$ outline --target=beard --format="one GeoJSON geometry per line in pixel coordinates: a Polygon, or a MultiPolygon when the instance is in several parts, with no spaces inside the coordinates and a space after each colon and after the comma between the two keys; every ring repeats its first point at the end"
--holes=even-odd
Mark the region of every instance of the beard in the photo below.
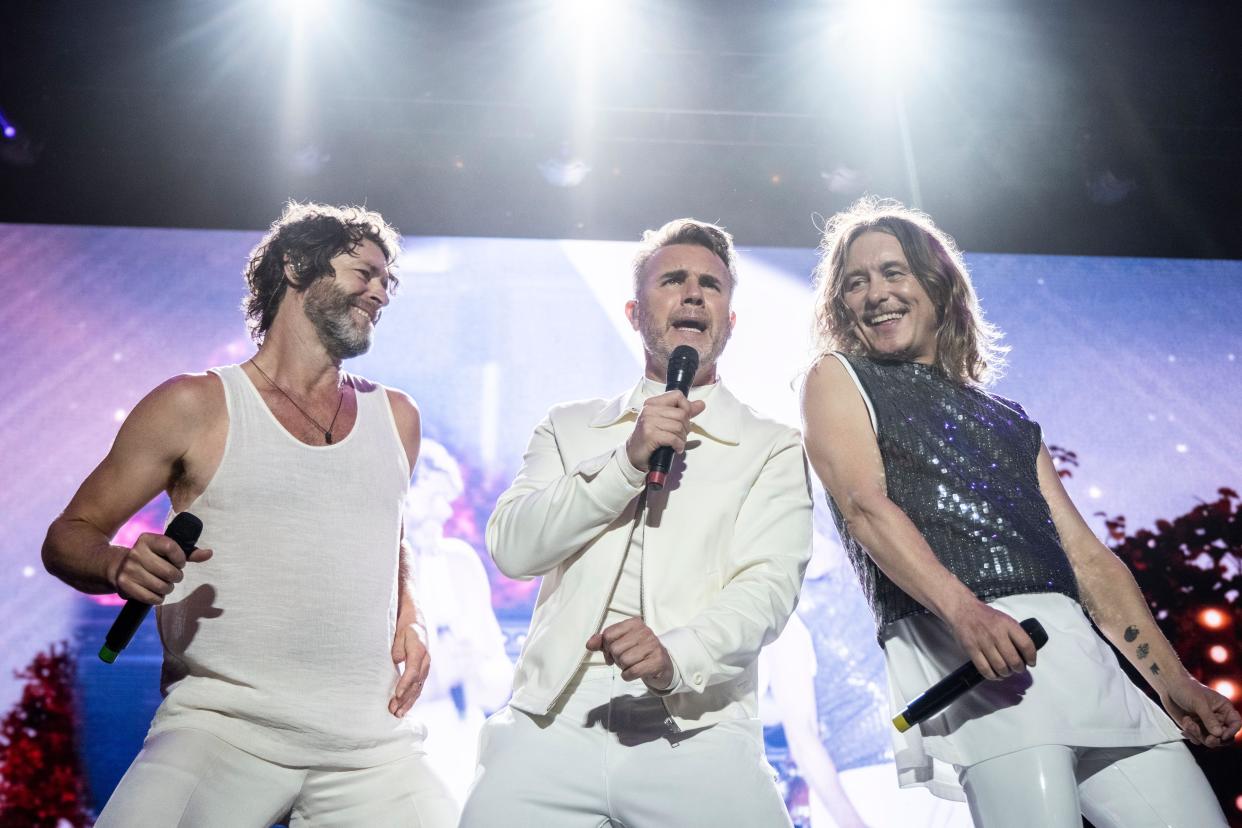
{"type": "MultiPolygon", "coordinates": [[[[639,301],[637,309],[640,333],[647,351],[658,364],[666,366],[676,346],[671,344],[667,337],[671,330],[666,323],[653,318],[646,312],[644,304],[639,301]]],[[[714,328],[705,347],[701,346],[694,346],[699,353],[700,369],[714,365],[722,353],[730,336],[731,331],[727,325],[722,328],[714,328]]]]}
{"type": "Polygon", "coordinates": [[[312,324],[329,355],[336,360],[344,360],[364,354],[370,349],[373,327],[357,318],[352,311],[357,306],[349,295],[340,290],[329,278],[320,278],[307,291],[304,307],[307,318],[312,324]]]}

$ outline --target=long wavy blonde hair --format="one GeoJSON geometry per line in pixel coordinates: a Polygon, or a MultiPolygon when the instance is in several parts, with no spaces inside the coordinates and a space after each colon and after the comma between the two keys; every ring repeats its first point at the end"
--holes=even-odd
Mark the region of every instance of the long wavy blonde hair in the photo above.
{"type": "Polygon", "coordinates": [[[866,196],[830,218],[825,225],[819,260],[814,272],[815,290],[814,338],[818,358],[836,350],[849,354],[868,355],[867,347],[856,331],[856,320],[844,303],[845,266],[850,246],[860,235],[875,230],[896,237],[914,274],[937,310],[936,363],[952,380],[965,384],[989,385],[1002,374],[1008,348],[998,343],[1004,334],[984,318],[963,258],[953,239],[937,227],[928,215],[893,200],[866,196]]]}

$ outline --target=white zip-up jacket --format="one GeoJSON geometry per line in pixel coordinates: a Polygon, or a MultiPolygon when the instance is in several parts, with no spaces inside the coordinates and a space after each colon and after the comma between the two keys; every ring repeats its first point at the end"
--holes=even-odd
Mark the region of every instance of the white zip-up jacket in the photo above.
{"type": "MultiPolygon", "coordinates": [[[[649,495],[643,526],[641,591],[645,622],[659,637],[676,667],[677,679],[664,698],[671,717],[684,730],[757,715],[756,661],[760,648],[778,635],[795,606],[811,545],[811,490],[798,430],[756,414],[719,384],[692,390],[691,399],[704,399],[707,408],[692,420],[686,452],[676,458],[664,491],[649,495]]],[[[516,480],[500,497],[487,526],[487,548],[501,572],[516,579],[543,576],[527,639],[517,664],[511,705],[530,714],[546,715],[584,660],[586,639],[599,630],[629,542],[643,476],[629,461],[624,448],[646,395],[643,383],[611,401],[596,399],[555,406],[535,430],[516,480]]]]}

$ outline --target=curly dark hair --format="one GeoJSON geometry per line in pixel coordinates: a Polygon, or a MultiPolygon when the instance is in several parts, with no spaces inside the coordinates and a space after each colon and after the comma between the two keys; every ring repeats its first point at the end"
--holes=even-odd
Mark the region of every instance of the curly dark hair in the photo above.
{"type": "Polygon", "coordinates": [[[286,264],[291,266],[296,282],[292,283],[296,290],[303,291],[319,278],[332,275],[331,259],[341,254],[354,251],[364,240],[370,240],[380,248],[390,269],[388,291],[395,293],[399,280],[390,271],[400,252],[400,235],[379,213],[357,206],[335,207],[321,204],[290,201],[258,245],[251,252],[243,275],[250,292],[242,304],[251,338],[261,344],[276,315],[290,282],[286,278],[286,264]]]}
{"type": "Polygon", "coordinates": [[[725,264],[731,280],[730,288],[735,288],[737,283],[736,257],[731,234],[718,225],[689,218],[680,218],[668,222],[657,230],[644,231],[640,247],[633,260],[632,266],[633,288],[636,297],[639,293],[644,269],[651,258],[663,247],[681,244],[700,246],[715,254],[725,264]]]}

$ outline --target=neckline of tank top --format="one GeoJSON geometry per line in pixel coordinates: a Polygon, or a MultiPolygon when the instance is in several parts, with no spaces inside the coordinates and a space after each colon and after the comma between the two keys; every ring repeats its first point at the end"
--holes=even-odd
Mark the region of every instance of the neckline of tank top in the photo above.
{"type": "Polygon", "coordinates": [[[284,426],[267,404],[257,386],[244,369],[243,363],[235,366],[244,380],[248,390],[266,413],[273,425],[293,443],[303,448],[318,451],[329,451],[337,449],[349,443],[357,432],[362,419],[362,402],[352,375],[343,371],[344,382],[354,389],[356,405],[355,420],[348,433],[339,439],[335,439],[331,444],[319,445],[307,443],[298,438],[284,426]]]}

